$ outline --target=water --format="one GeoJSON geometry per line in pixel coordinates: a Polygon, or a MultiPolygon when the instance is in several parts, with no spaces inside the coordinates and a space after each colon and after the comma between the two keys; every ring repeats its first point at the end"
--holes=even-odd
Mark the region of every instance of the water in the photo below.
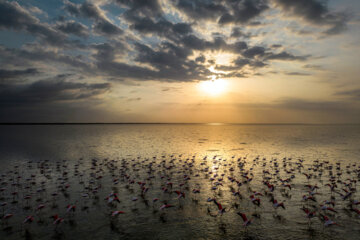
{"type": "MultiPolygon", "coordinates": [[[[0,232],[0,238],[13,239],[29,238],[38,239],[60,238],[67,239],[112,239],[116,238],[135,239],[356,239],[360,232],[360,220],[355,212],[349,210],[348,204],[349,200],[343,201],[338,193],[334,193],[337,213],[333,214],[318,210],[309,227],[306,215],[300,208],[304,206],[309,208],[318,207],[325,200],[330,200],[330,189],[324,185],[329,182],[329,166],[333,166],[333,173],[342,172],[340,178],[343,183],[349,178],[358,180],[358,172],[360,149],[360,125],[212,125],[190,124],[129,124],[125,125],[42,125],[0,126],[0,173],[6,174],[2,178],[2,187],[6,188],[0,202],[8,202],[3,212],[15,214],[8,222],[12,229],[0,232]],[[276,187],[273,194],[276,199],[285,204],[286,209],[274,209],[269,196],[261,196],[261,206],[257,207],[250,202],[251,191],[269,192],[264,183],[263,169],[275,173],[276,168],[280,172],[270,180],[276,187]],[[317,203],[302,201],[302,196],[308,193],[307,183],[318,186],[317,203]],[[253,212],[259,215],[247,229],[242,226],[243,222],[237,212],[243,212],[250,216],[253,212]],[[163,193],[162,189],[170,180],[173,184],[173,189],[185,192],[186,198],[177,199],[176,193],[163,193]],[[117,192],[121,203],[110,207],[104,199],[112,191],[117,192]],[[319,213],[328,215],[341,226],[324,227],[319,213]],[[217,215],[217,206],[212,202],[207,202],[208,197],[214,197],[227,209],[223,215],[217,215]],[[243,182],[246,171],[254,180],[239,187],[227,177],[232,177],[243,182]],[[278,178],[286,179],[292,175],[296,176],[291,182],[292,191],[285,190],[278,178]],[[56,214],[66,220],[55,230],[50,216],[56,214]],[[142,199],[138,181],[145,182],[149,190],[142,199]],[[66,204],[77,204],[77,209],[74,215],[66,213],[66,204]],[[44,180],[47,191],[41,195],[41,201],[36,201],[40,196],[36,191],[44,180]],[[14,189],[20,193],[18,203],[11,204],[12,198],[11,193],[14,189]],[[31,225],[21,224],[27,215],[34,215],[35,219],[31,225]],[[115,219],[108,216],[113,210],[121,210],[126,212],[115,219]],[[99,186],[98,194],[91,194],[89,199],[80,196],[99,186]],[[20,186],[11,186],[11,179],[21,174],[20,186]],[[163,210],[158,210],[164,200],[176,207],[163,210]],[[39,163],[47,160],[47,167],[44,174],[40,174],[39,163]],[[35,174],[35,184],[25,183],[31,174],[35,174]],[[47,206],[39,213],[34,210],[42,202],[47,206]],[[243,198],[232,195],[231,189],[239,190],[243,198]],[[210,190],[217,181],[223,184],[215,190],[210,190]],[[25,195],[33,196],[29,203],[22,199],[25,195]],[[200,194],[191,193],[194,188],[200,188],[200,194]],[[303,173],[314,174],[308,181],[303,173]],[[299,159],[304,160],[302,169],[298,167],[299,159]],[[54,191],[59,194],[54,200],[51,195],[54,191]],[[321,178],[314,169],[324,172],[321,178]],[[68,189],[61,191],[66,183],[70,185],[68,189]],[[93,159],[96,159],[96,166],[91,169],[93,159]],[[159,202],[151,202],[154,197],[160,198],[159,202]],[[75,175],[76,169],[85,176],[75,175]],[[340,169],[336,170],[336,162],[340,162],[340,169]],[[192,179],[184,181],[184,174],[192,179]],[[113,183],[113,179],[120,179],[118,184],[113,183]],[[148,173],[151,161],[153,171],[148,173]],[[285,170],[293,169],[292,173],[286,173],[285,170]],[[217,180],[224,174],[222,182],[217,180]],[[129,180],[134,180],[135,184],[129,184],[129,180]],[[209,180],[217,173],[214,181],[209,180]],[[323,164],[319,168],[316,161],[323,164]],[[238,163],[243,163],[242,170],[238,163]],[[137,201],[130,200],[137,196],[137,201]],[[88,209],[82,210],[85,205],[88,209]]],[[[350,199],[360,200],[358,192],[354,192],[350,199]]],[[[342,183],[338,183],[338,191],[344,193],[342,183]]],[[[3,220],[3,228],[8,227],[3,220]]]]}

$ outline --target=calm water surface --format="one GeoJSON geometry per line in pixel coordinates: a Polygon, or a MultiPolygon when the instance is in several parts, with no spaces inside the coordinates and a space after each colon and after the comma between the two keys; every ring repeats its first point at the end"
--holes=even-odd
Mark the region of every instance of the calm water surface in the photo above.
{"type": "MultiPolygon", "coordinates": [[[[360,218],[353,212],[348,210],[347,201],[343,201],[340,195],[335,193],[337,214],[327,214],[341,226],[324,227],[320,217],[312,218],[310,228],[305,213],[299,209],[303,206],[314,208],[332,196],[326,185],[330,176],[329,166],[336,167],[336,162],[340,163],[340,168],[333,173],[343,173],[337,180],[358,179],[356,170],[360,164],[360,125],[208,125],[186,124],[125,124],[121,125],[44,125],[0,126],[0,165],[4,190],[0,202],[8,202],[2,212],[15,214],[6,224],[13,226],[10,231],[0,231],[0,239],[20,239],[24,238],[41,239],[247,239],[358,239],[360,232],[360,218]],[[284,201],[286,209],[274,209],[268,196],[261,196],[261,207],[254,206],[249,199],[252,191],[267,192],[267,187],[263,184],[264,178],[263,170],[269,170],[275,187],[274,195],[280,202],[284,201]],[[305,184],[318,185],[317,203],[304,202],[301,197],[309,191],[305,184]],[[180,190],[186,193],[186,199],[178,199],[175,193],[165,193],[161,190],[170,180],[173,184],[173,190],[180,190]],[[247,229],[242,226],[243,222],[237,212],[258,215],[247,229]],[[116,206],[109,206],[104,198],[112,191],[117,192],[120,200],[116,206]],[[209,197],[214,197],[228,210],[222,215],[217,215],[217,206],[206,201],[209,197]],[[253,180],[239,187],[227,178],[231,177],[243,181],[246,171],[253,180]],[[49,216],[58,214],[66,220],[55,230],[49,216]],[[291,180],[292,190],[284,190],[279,179],[286,179],[292,175],[296,177],[291,180]],[[36,189],[46,180],[46,192],[38,203],[36,189]],[[66,213],[66,204],[77,204],[77,210],[74,215],[66,213]],[[16,170],[22,177],[21,186],[12,186],[16,170]],[[142,198],[138,181],[145,182],[149,190],[142,198]],[[36,175],[34,185],[26,189],[26,180],[32,174],[36,175]],[[31,225],[21,224],[27,215],[34,215],[35,219],[31,225]],[[121,210],[126,212],[115,219],[108,216],[113,210],[121,210]],[[321,177],[313,170],[317,162],[330,162],[315,169],[324,171],[321,177]],[[19,191],[19,202],[12,204],[11,191],[19,191]],[[38,163],[47,161],[48,167],[45,174],[40,172],[38,163]],[[86,198],[81,197],[95,187],[99,187],[98,193],[86,198]],[[159,211],[162,200],[176,207],[159,211]],[[34,209],[42,202],[47,206],[40,214],[34,209]],[[32,199],[27,204],[22,198],[26,195],[33,195],[32,199]],[[232,194],[231,189],[239,190],[242,199],[232,194]],[[58,190],[65,184],[71,185],[65,192],[58,190]],[[200,189],[200,194],[191,193],[194,188],[200,189]],[[215,182],[223,183],[212,191],[215,182]],[[75,175],[76,167],[84,176],[75,175]],[[60,193],[55,199],[50,196],[54,192],[60,193]],[[152,199],[156,197],[161,199],[153,205],[152,199]],[[314,175],[308,180],[303,173],[314,175]],[[299,168],[299,158],[303,163],[303,168],[299,168]],[[184,180],[184,175],[190,176],[190,180],[184,180]],[[285,170],[293,169],[292,173],[286,173],[285,170]],[[114,179],[118,179],[119,183],[114,185],[114,179]],[[25,228],[31,235],[25,234],[25,228]],[[64,177],[64,170],[69,174],[64,177]],[[42,222],[36,223],[40,217],[42,222]],[[134,180],[134,185],[128,182],[134,180]],[[138,200],[132,201],[135,196],[138,200]],[[17,171],[14,166],[19,166],[17,171]]],[[[350,199],[360,200],[359,192],[354,192],[350,199]]],[[[341,192],[343,185],[337,186],[341,192]]]]}

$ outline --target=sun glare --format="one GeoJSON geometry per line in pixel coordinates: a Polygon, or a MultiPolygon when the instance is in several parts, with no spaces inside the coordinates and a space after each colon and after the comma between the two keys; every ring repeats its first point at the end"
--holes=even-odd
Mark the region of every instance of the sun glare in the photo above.
{"type": "Polygon", "coordinates": [[[200,83],[200,90],[205,93],[210,95],[215,96],[223,93],[226,91],[227,83],[225,80],[219,79],[214,80],[204,81],[200,83]]]}

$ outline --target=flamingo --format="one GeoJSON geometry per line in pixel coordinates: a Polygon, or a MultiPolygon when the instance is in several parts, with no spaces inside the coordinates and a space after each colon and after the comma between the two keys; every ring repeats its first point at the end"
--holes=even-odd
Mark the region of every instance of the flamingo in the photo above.
{"type": "Polygon", "coordinates": [[[272,199],[273,206],[276,210],[278,207],[283,207],[281,208],[285,209],[284,203],[283,202],[279,203],[276,199],[272,199]]]}
{"type": "Polygon", "coordinates": [[[214,199],[214,203],[217,205],[219,212],[219,214],[223,215],[221,214],[225,213],[225,208],[221,207],[223,206],[215,200],[214,199]]]}
{"type": "Polygon", "coordinates": [[[311,211],[307,208],[304,207],[300,210],[303,210],[306,214],[308,219],[309,217],[309,219],[315,217],[316,211],[317,210],[311,211]]]}
{"type": "Polygon", "coordinates": [[[7,214],[3,216],[3,219],[6,220],[11,219],[9,218],[13,217],[13,214],[7,214]]]}
{"type": "Polygon", "coordinates": [[[0,205],[2,208],[3,215],[4,215],[5,209],[6,204],[7,206],[7,202],[2,202],[0,205]]]}
{"type": "Polygon", "coordinates": [[[247,227],[248,226],[252,223],[252,219],[248,219],[246,215],[243,213],[239,212],[236,214],[240,215],[243,220],[243,226],[247,227]]]}
{"type": "Polygon", "coordinates": [[[333,201],[326,200],[325,199],[324,204],[331,205],[334,207],[335,206],[335,202],[333,201]]]}
{"type": "Polygon", "coordinates": [[[273,185],[268,182],[264,183],[266,184],[270,192],[273,192],[275,188],[274,185],[273,185]]]}
{"type": "Polygon", "coordinates": [[[352,192],[348,192],[348,193],[344,195],[344,194],[338,192],[340,196],[341,196],[343,200],[345,200],[351,196],[352,194],[352,192]]]}
{"type": "Polygon", "coordinates": [[[316,185],[312,185],[308,184],[304,186],[308,187],[310,190],[310,192],[312,192],[316,190],[317,189],[318,189],[320,188],[316,185]]]}
{"type": "Polygon", "coordinates": [[[107,197],[107,198],[104,199],[107,200],[108,204],[111,204],[115,201],[119,203],[120,203],[120,201],[116,194],[112,194],[112,195],[107,197]]]}
{"type": "MultiPolygon", "coordinates": [[[[214,192],[214,196],[204,200],[215,203],[217,208],[213,217],[225,213],[225,208],[219,203],[225,199],[234,201],[232,205],[237,209],[239,205],[231,195],[241,197],[241,186],[247,184],[250,198],[243,200],[242,203],[248,202],[260,206],[260,196],[264,196],[261,192],[253,191],[250,186],[254,186],[260,181],[264,184],[265,194],[270,197],[275,211],[280,207],[285,208],[284,202],[277,202],[274,191],[277,187],[281,187],[280,191],[283,195],[291,190],[300,191],[299,182],[290,186],[298,171],[300,175],[305,166],[314,183],[301,186],[306,190],[304,197],[297,200],[307,201],[308,206],[302,209],[309,220],[317,215],[323,220],[321,225],[329,226],[335,225],[322,215],[330,211],[336,213],[334,192],[338,193],[344,201],[343,206],[349,206],[344,210],[355,211],[356,217],[360,215],[360,211],[356,208],[360,203],[352,198],[356,193],[356,179],[360,169],[357,165],[342,171],[343,177],[348,176],[348,179],[343,181],[337,173],[341,172],[340,165],[317,161],[313,162],[312,166],[305,165],[303,160],[292,161],[284,158],[281,166],[280,160],[272,159],[269,164],[266,159],[261,162],[261,158],[256,158],[251,162],[247,161],[245,157],[232,160],[227,162],[225,158],[215,157],[213,161],[213,166],[211,170],[207,161],[197,162],[194,157],[180,159],[175,156],[169,160],[163,157],[164,161],[159,163],[156,159],[136,157],[117,161],[108,159],[92,161],[91,169],[82,169],[81,161],[75,164],[75,169],[72,173],[66,160],[53,163],[44,160],[38,163],[40,174],[29,178],[23,177],[18,178],[22,173],[21,165],[16,169],[0,176],[0,185],[12,185],[9,189],[0,190],[0,196],[1,200],[16,198],[21,204],[11,206],[18,211],[16,207],[21,206],[28,201],[33,202],[26,196],[33,196],[32,189],[34,184],[35,196],[40,196],[45,199],[48,195],[46,188],[56,192],[52,201],[64,201],[65,194],[57,195],[56,190],[63,192],[70,187],[77,189],[70,177],[73,172],[75,176],[84,176],[84,182],[78,185],[84,188],[78,192],[84,193],[84,197],[93,199],[96,206],[98,198],[106,197],[103,204],[112,203],[111,207],[120,202],[117,194],[112,192],[108,195],[102,191],[100,181],[108,180],[111,184],[106,187],[122,192],[123,186],[132,193],[134,192],[130,184],[138,184],[140,190],[136,189],[146,203],[145,194],[160,194],[162,189],[169,197],[173,193],[177,194],[178,199],[185,198],[185,194],[193,193],[195,197],[200,191],[200,187],[207,182],[210,186],[220,190],[227,184],[230,188],[230,192],[214,192]],[[331,199],[319,202],[314,208],[309,208],[311,201],[317,202],[315,198],[316,194],[324,194],[325,190],[330,193],[328,188],[324,186],[329,186],[332,191],[331,199]],[[315,184],[315,179],[322,184],[321,175],[323,174],[330,179],[320,187],[315,184]],[[47,176],[51,177],[53,180],[34,181],[47,176]],[[233,177],[239,170],[240,182],[233,177]],[[336,171],[333,177],[331,172],[332,166],[336,171]],[[248,184],[253,178],[255,183],[248,184]],[[259,176],[255,176],[255,172],[260,172],[259,176]],[[174,192],[175,186],[181,186],[174,192]],[[197,177],[194,183],[193,177],[197,177]],[[144,181],[138,181],[141,177],[144,181]],[[326,174],[329,169],[329,176],[326,174]],[[17,194],[12,196],[12,192],[17,194]]],[[[47,203],[52,202],[51,191],[50,199],[34,208],[36,220],[40,219],[40,213],[47,203]]],[[[164,201],[159,206],[162,211],[160,218],[164,219],[165,209],[178,206],[171,205],[164,201]]],[[[107,211],[111,222],[116,222],[116,216],[125,213],[120,211],[107,211]]],[[[244,218],[241,213],[237,213],[243,219],[245,227],[251,223],[251,219],[244,218]]],[[[157,205],[159,198],[153,198],[153,212],[156,213],[157,205]]],[[[126,204],[138,198],[130,196],[122,201],[126,204]]],[[[63,210],[67,212],[76,211],[68,204],[63,210]]],[[[54,218],[55,226],[66,220],[59,218],[54,218]]],[[[4,212],[8,205],[0,205],[4,212]]],[[[184,201],[180,203],[191,205],[190,201],[184,201]]],[[[105,210],[98,205],[97,212],[105,210]]],[[[264,204],[263,208],[266,213],[268,205],[264,204]]],[[[342,219],[342,212],[339,212],[339,219],[342,219]]],[[[87,216],[84,211],[81,216],[87,216]]],[[[211,161],[212,155],[207,158],[211,161]]],[[[299,181],[306,179],[302,177],[299,181]]],[[[41,203],[42,199],[36,201],[41,203]]],[[[67,214],[66,219],[70,221],[67,214]]],[[[347,221],[351,221],[350,216],[347,221]]],[[[4,224],[6,219],[2,219],[4,224]]]]}
{"type": "Polygon", "coordinates": [[[174,205],[166,204],[165,204],[161,206],[160,209],[161,210],[168,209],[166,208],[176,207],[174,205]]]}
{"type": "Polygon", "coordinates": [[[259,192],[253,191],[253,195],[258,196],[263,196],[263,194],[259,192]]]}
{"type": "Polygon", "coordinates": [[[330,207],[324,205],[320,205],[321,209],[322,210],[326,211],[325,210],[331,211],[335,213],[336,213],[338,212],[334,209],[330,207]]]}
{"type": "Polygon", "coordinates": [[[322,215],[324,221],[324,225],[325,227],[328,226],[334,225],[338,225],[338,224],[327,217],[328,216],[322,215]]]}
{"type": "Polygon", "coordinates": [[[53,220],[54,220],[53,225],[57,225],[61,224],[64,220],[65,219],[61,218],[56,214],[57,215],[52,216],[53,220]]]}
{"type": "Polygon", "coordinates": [[[178,191],[173,191],[179,196],[176,198],[180,199],[181,198],[185,198],[185,193],[178,191]]]}
{"type": "Polygon", "coordinates": [[[303,200],[308,201],[306,200],[311,200],[315,202],[316,202],[316,201],[315,197],[311,196],[303,195],[303,200]]]}
{"type": "Polygon", "coordinates": [[[113,211],[111,214],[112,217],[118,216],[118,215],[126,213],[124,211],[120,211],[116,210],[117,211],[113,211]]]}
{"type": "Polygon", "coordinates": [[[70,212],[75,212],[76,208],[76,206],[74,205],[69,205],[71,204],[67,205],[67,208],[66,206],[67,210],[65,211],[70,212]]]}
{"type": "Polygon", "coordinates": [[[193,193],[200,193],[200,189],[193,189],[193,193]]]}
{"type": "Polygon", "coordinates": [[[351,209],[356,212],[360,218],[360,210],[355,208],[351,209]]]}
{"type": "Polygon", "coordinates": [[[24,223],[32,223],[34,221],[34,217],[32,216],[27,216],[23,222],[24,223]]]}
{"type": "Polygon", "coordinates": [[[254,194],[253,196],[252,194],[250,197],[252,203],[258,206],[260,206],[260,199],[259,198],[255,198],[254,194]]]}

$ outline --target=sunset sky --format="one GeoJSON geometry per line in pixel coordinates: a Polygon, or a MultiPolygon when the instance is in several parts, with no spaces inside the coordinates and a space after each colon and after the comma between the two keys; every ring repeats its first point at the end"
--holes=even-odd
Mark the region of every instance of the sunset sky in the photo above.
{"type": "Polygon", "coordinates": [[[38,0],[0,1],[0,122],[187,122],[264,123],[360,123],[360,0],[236,0],[221,1],[191,0],[98,0],[94,1],[56,0],[38,0]]]}

